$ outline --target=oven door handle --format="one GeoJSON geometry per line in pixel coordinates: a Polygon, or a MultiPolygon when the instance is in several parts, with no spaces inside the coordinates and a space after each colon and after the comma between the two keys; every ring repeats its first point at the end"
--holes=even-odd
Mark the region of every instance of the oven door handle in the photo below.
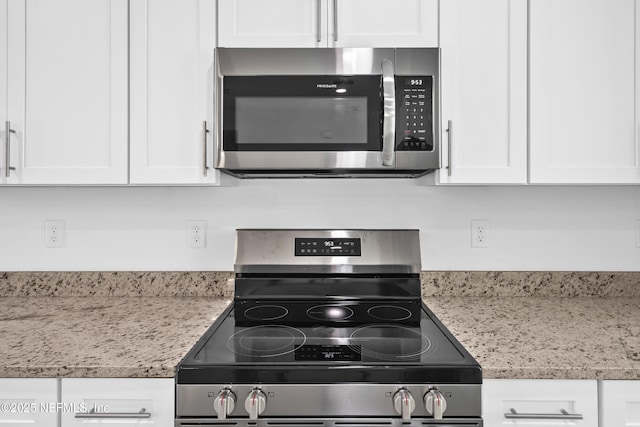
{"type": "Polygon", "coordinates": [[[395,165],[395,132],[396,110],[395,82],[394,73],[394,68],[393,63],[389,60],[385,60],[381,63],[383,98],[383,124],[382,147],[382,165],[392,167],[395,165]]]}

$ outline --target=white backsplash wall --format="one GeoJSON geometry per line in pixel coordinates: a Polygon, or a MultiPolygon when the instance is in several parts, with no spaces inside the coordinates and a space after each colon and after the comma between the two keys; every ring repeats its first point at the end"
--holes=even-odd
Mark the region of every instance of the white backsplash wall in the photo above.
{"type": "Polygon", "coordinates": [[[542,187],[538,186],[448,187],[424,185],[429,177],[416,180],[397,179],[393,180],[241,180],[228,187],[184,187],[164,188],[156,187],[0,188],[0,271],[162,271],[185,270],[229,271],[233,269],[235,228],[418,228],[421,232],[423,270],[539,270],[640,271],[640,250],[637,246],[640,211],[640,186],[606,186],[542,187]],[[65,248],[45,248],[45,223],[47,219],[65,220],[65,248]],[[187,248],[187,220],[207,220],[206,249],[187,248]],[[489,248],[471,248],[470,222],[473,218],[490,220],[489,248]]]}

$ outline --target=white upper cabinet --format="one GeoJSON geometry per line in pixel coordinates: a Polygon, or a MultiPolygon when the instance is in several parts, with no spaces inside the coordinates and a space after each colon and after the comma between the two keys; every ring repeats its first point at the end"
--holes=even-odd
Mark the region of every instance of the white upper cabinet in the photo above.
{"type": "Polygon", "coordinates": [[[222,47],[314,47],[327,45],[327,0],[218,0],[218,45],[222,47]]]}
{"type": "Polygon", "coordinates": [[[636,31],[640,6],[637,0],[530,0],[530,183],[640,183],[640,146],[638,142],[638,114],[636,106],[638,99],[638,45],[640,33],[636,31]]]}
{"type": "Polygon", "coordinates": [[[128,29],[127,0],[31,0],[8,2],[8,70],[7,119],[16,133],[11,136],[11,166],[16,168],[6,182],[10,184],[115,184],[126,183],[128,179],[128,62],[127,37],[128,29]]]}
{"type": "MultiPolygon", "coordinates": [[[[7,141],[6,129],[7,113],[7,55],[8,51],[7,40],[7,31],[0,31],[0,184],[4,183],[6,174],[5,153],[7,141]]],[[[7,0],[0,0],[0,28],[7,28],[7,0]]]]}
{"type": "Polygon", "coordinates": [[[130,31],[131,68],[130,183],[135,184],[188,184],[211,183],[216,182],[217,172],[212,169],[213,102],[213,53],[215,46],[215,0],[130,0],[130,31]]]}
{"type": "Polygon", "coordinates": [[[234,0],[218,0],[219,26],[218,44],[222,47],[436,47],[438,43],[438,0],[234,0]]]}
{"type": "Polygon", "coordinates": [[[438,47],[438,0],[331,0],[329,4],[329,46],[347,47],[438,47]]]}
{"type": "Polygon", "coordinates": [[[440,0],[440,25],[442,104],[442,151],[443,167],[439,172],[439,183],[527,183],[527,0],[440,0]]]}

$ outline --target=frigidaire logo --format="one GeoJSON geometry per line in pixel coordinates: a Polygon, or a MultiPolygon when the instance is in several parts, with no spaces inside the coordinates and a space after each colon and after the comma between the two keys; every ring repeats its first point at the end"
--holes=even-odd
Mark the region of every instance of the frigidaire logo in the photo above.
{"type": "Polygon", "coordinates": [[[316,85],[318,89],[319,88],[337,88],[337,84],[324,84],[320,83],[316,85]]]}

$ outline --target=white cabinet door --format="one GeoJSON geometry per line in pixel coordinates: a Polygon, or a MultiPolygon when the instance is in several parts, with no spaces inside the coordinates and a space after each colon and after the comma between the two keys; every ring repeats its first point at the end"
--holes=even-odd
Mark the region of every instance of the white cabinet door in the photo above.
{"type": "MultiPolygon", "coordinates": [[[[5,160],[6,141],[5,124],[8,119],[7,112],[7,74],[8,68],[7,57],[8,53],[7,38],[7,30],[0,31],[0,185],[5,182],[6,167],[5,160]]],[[[0,0],[0,29],[7,29],[7,0],[0,0]]]]}
{"type": "Polygon", "coordinates": [[[329,4],[329,34],[330,46],[343,47],[438,47],[438,0],[331,0],[329,4]]]}
{"type": "Polygon", "coordinates": [[[639,70],[638,54],[640,34],[637,30],[640,1],[632,0],[531,0],[530,8],[530,183],[640,183],[640,146],[638,142],[638,115],[636,105],[640,88],[636,87],[639,70]]]}
{"type": "Polygon", "coordinates": [[[482,413],[485,426],[516,426],[520,427],[537,426],[565,426],[598,427],[598,389],[596,380],[489,380],[484,381],[482,388],[482,413]],[[568,417],[578,414],[583,418],[574,421],[568,417]]]}
{"type": "Polygon", "coordinates": [[[31,0],[27,1],[8,1],[8,20],[9,71],[8,80],[8,118],[16,132],[11,152],[11,163],[17,168],[7,183],[42,184],[103,184],[126,183],[128,172],[127,37],[128,27],[127,0],[31,0]]]}
{"type": "Polygon", "coordinates": [[[131,65],[130,183],[135,184],[187,184],[216,182],[217,173],[212,168],[212,161],[205,163],[207,159],[212,159],[212,133],[213,119],[213,54],[215,46],[215,0],[130,0],[131,29],[130,33],[131,65]]]}
{"type": "Polygon", "coordinates": [[[218,46],[223,47],[315,47],[328,45],[327,34],[327,0],[218,0],[218,46]]]}
{"type": "Polygon", "coordinates": [[[58,398],[57,380],[52,378],[41,379],[25,378],[0,378],[0,401],[3,405],[0,414],[0,424],[4,427],[18,427],[31,426],[38,427],[42,426],[53,427],[57,426],[57,415],[58,409],[56,405],[58,398]]]}
{"type": "Polygon", "coordinates": [[[640,426],[640,381],[608,381],[606,380],[601,382],[600,395],[600,426],[606,427],[611,426],[623,427],[640,426]]]}
{"type": "Polygon", "coordinates": [[[174,423],[174,389],[175,385],[173,379],[124,379],[120,378],[106,379],[72,379],[62,378],[61,397],[63,405],[73,405],[78,408],[77,412],[62,411],[61,427],[81,426],[90,423],[94,425],[106,426],[131,427],[141,425],[159,427],[172,427],[174,423]],[[112,416],[118,413],[118,417],[112,416]]]}
{"type": "Polygon", "coordinates": [[[527,0],[441,0],[440,5],[442,108],[442,149],[443,165],[452,169],[441,169],[439,173],[440,183],[527,183],[527,100],[526,88],[527,80],[527,0]],[[449,120],[452,128],[449,135],[449,120]]]}

